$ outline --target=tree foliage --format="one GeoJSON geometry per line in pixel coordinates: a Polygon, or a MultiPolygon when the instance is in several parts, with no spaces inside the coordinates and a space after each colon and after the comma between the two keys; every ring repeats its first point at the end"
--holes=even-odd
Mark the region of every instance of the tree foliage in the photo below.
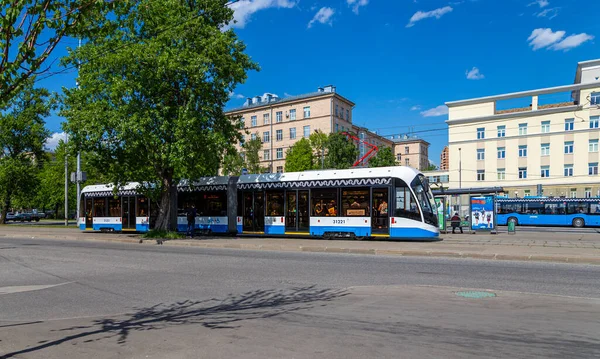
{"type": "Polygon", "coordinates": [[[242,174],[242,170],[245,166],[245,162],[243,156],[234,148],[232,148],[227,150],[224,156],[222,163],[222,174],[228,176],[238,176],[242,174]]]}
{"type": "Polygon", "coordinates": [[[55,104],[55,98],[45,89],[35,89],[30,81],[11,100],[7,102],[4,110],[0,112],[0,200],[2,204],[0,223],[4,223],[6,214],[11,206],[11,201],[18,199],[25,202],[33,197],[38,182],[36,175],[45,158],[43,150],[44,144],[49,134],[45,127],[44,118],[48,116],[55,104]]]}
{"type": "Polygon", "coordinates": [[[285,170],[287,172],[299,172],[312,169],[320,166],[316,166],[315,162],[315,158],[313,154],[313,149],[311,146],[311,142],[304,137],[289,148],[286,153],[285,170]]]}
{"type": "Polygon", "coordinates": [[[435,164],[431,163],[429,163],[429,164],[425,170],[426,171],[434,171],[438,170],[438,168],[435,164]]]}
{"type": "Polygon", "coordinates": [[[380,148],[375,156],[371,157],[368,163],[369,167],[381,167],[396,166],[397,163],[392,150],[390,147],[384,147],[380,148]]]}
{"type": "Polygon", "coordinates": [[[260,163],[260,157],[259,153],[263,145],[261,140],[258,135],[254,138],[244,143],[243,147],[244,151],[245,162],[245,166],[249,174],[259,174],[265,172],[266,170],[260,163]]]}
{"type": "Polygon", "coordinates": [[[2,17],[0,19],[0,102],[8,100],[18,92],[20,87],[31,77],[49,70],[52,64],[45,64],[53,51],[62,39],[66,37],[80,37],[102,29],[94,26],[111,11],[125,5],[128,1],[68,0],[0,0],[2,17]]]}
{"type": "Polygon", "coordinates": [[[156,186],[154,192],[159,208],[156,229],[174,229],[176,222],[176,186],[180,179],[216,175],[224,152],[241,139],[239,121],[232,121],[224,115],[223,109],[236,85],[246,80],[246,71],[259,68],[244,52],[246,47],[236,36],[233,30],[222,31],[233,20],[233,13],[224,0],[173,1],[169,0],[138,0],[129,9],[117,8],[104,27],[112,30],[100,36],[90,36],[85,45],[70,52],[64,63],[68,65],[82,63],[79,73],[80,89],[65,89],[64,109],[62,113],[68,120],[65,130],[71,135],[71,143],[83,150],[95,154],[92,163],[102,167],[114,183],[129,181],[150,181],[156,186]]]}
{"type": "Polygon", "coordinates": [[[325,168],[332,169],[346,169],[351,167],[357,159],[359,152],[358,148],[345,136],[339,133],[333,133],[329,135],[327,143],[327,154],[325,158],[325,168]]]}
{"type": "Polygon", "coordinates": [[[319,131],[310,134],[309,138],[311,146],[313,150],[316,163],[315,164],[315,168],[322,168],[324,161],[324,157],[326,156],[329,137],[326,133],[319,131]]]}

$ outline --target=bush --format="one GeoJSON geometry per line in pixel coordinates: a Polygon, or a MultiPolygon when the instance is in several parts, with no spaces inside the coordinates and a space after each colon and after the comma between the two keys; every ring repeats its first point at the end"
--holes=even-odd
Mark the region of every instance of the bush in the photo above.
{"type": "Polygon", "coordinates": [[[141,237],[145,239],[181,239],[185,236],[176,232],[161,230],[151,230],[148,232],[143,234],[141,237]]]}

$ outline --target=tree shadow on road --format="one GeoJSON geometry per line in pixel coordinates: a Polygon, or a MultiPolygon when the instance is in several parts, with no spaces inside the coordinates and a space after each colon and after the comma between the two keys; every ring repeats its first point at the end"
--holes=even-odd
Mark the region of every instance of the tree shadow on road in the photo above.
{"type": "Polygon", "coordinates": [[[105,318],[96,320],[87,326],[79,326],[60,329],[52,332],[74,332],[61,338],[49,341],[41,341],[34,346],[2,355],[0,359],[9,358],[19,355],[38,351],[76,340],[85,339],[83,343],[117,338],[117,343],[122,344],[126,343],[131,332],[159,330],[178,325],[201,325],[210,329],[225,329],[238,327],[241,321],[264,318],[268,318],[300,310],[312,308],[316,304],[323,305],[327,302],[346,296],[348,292],[344,290],[330,289],[319,289],[314,286],[308,286],[279,290],[257,290],[244,293],[240,295],[230,295],[223,299],[213,299],[197,301],[188,300],[169,304],[162,303],[149,307],[136,309],[133,313],[117,318],[105,318]]]}

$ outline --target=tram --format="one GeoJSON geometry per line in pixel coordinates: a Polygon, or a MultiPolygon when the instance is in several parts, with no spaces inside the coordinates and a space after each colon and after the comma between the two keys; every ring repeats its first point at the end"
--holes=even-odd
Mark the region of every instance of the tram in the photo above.
{"type": "MultiPolygon", "coordinates": [[[[350,238],[361,239],[371,237],[394,239],[436,240],[439,235],[433,197],[426,178],[414,168],[398,166],[394,167],[329,170],[249,175],[237,177],[208,177],[193,181],[184,181],[177,186],[177,231],[185,231],[187,223],[186,217],[187,209],[194,205],[197,212],[195,224],[197,232],[261,236],[303,236],[329,239],[338,238],[350,238]]],[[[157,208],[149,199],[136,192],[137,183],[131,183],[114,191],[111,185],[86,186],[82,191],[82,211],[79,221],[80,229],[99,231],[149,231],[155,222],[157,208]]]]}

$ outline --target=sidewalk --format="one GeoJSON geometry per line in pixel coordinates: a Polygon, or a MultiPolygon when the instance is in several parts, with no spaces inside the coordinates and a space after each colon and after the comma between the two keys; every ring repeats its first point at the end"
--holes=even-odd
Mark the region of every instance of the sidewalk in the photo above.
{"type": "MultiPolygon", "coordinates": [[[[171,240],[163,243],[173,246],[194,246],[206,248],[227,248],[249,250],[263,250],[309,252],[349,253],[379,255],[449,257],[502,260],[544,261],[593,264],[600,265],[600,233],[537,232],[523,232],[512,235],[502,232],[496,235],[486,234],[441,234],[442,240],[437,242],[403,242],[370,240],[366,241],[272,238],[208,236],[190,240],[171,240]]],[[[139,243],[140,237],[136,234],[92,233],[82,232],[75,228],[38,228],[31,226],[9,226],[0,226],[0,244],[3,237],[66,240],[101,241],[130,243],[139,243]]],[[[143,245],[155,244],[155,240],[144,240],[143,245]]]]}

